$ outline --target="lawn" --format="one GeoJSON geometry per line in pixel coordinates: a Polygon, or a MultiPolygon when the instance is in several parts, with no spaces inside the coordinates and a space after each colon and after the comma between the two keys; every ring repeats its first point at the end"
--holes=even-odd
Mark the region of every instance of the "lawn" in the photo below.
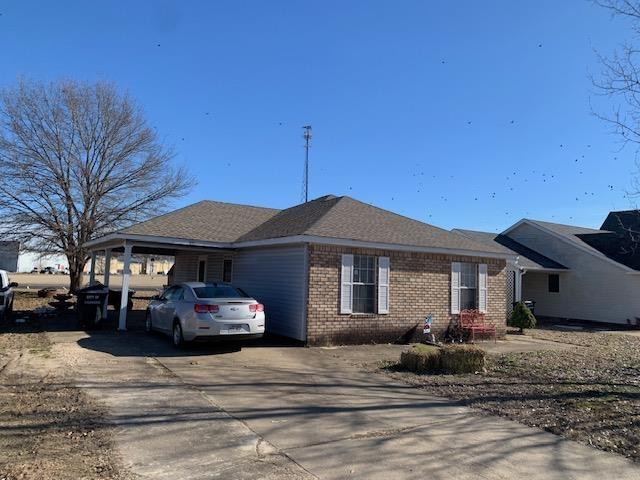
{"type": "Polygon", "coordinates": [[[36,321],[14,326],[0,325],[0,426],[0,480],[31,479],[35,480],[54,479],[128,479],[133,477],[122,467],[119,457],[113,450],[112,431],[104,420],[105,411],[55,368],[55,358],[46,334],[41,331],[36,321]]]}
{"type": "Polygon", "coordinates": [[[405,371],[396,363],[385,363],[381,369],[395,378],[423,388],[435,395],[457,399],[474,408],[502,416],[561,435],[606,451],[615,452],[640,462],[640,338],[629,335],[605,333],[546,330],[528,330],[530,337],[571,344],[575,347],[564,350],[489,355],[486,372],[474,375],[420,375],[405,371]]]}

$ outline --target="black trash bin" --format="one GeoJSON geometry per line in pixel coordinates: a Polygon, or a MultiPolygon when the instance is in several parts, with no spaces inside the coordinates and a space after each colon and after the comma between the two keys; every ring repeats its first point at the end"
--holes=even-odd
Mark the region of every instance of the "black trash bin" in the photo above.
{"type": "Polygon", "coordinates": [[[535,314],[535,301],[527,300],[523,302],[531,312],[533,314],[535,314]]]}
{"type": "Polygon", "coordinates": [[[99,283],[94,284],[76,291],[77,300],[76,309],[78,324],[83,327],[88,328],[97,328],[99,324],[103,319],[104,305],[106,304],[108,296],[108,288],[99,283]]]}

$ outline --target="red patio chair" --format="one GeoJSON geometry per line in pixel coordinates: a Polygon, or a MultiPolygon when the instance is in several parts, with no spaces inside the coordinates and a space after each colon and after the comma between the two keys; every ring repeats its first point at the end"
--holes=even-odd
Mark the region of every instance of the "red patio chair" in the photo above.
{"type": "Polygon", "coordinates": [[[477,310],[468,309],[461,311],[459,316],[460,328],[462,331],[471,332],[472,343],[475,343],[475,336],[476,332],[482,334],[492,334],[495,342],[497,342],[497,330],[496,325],[490,322],[486,322],[485,315],[477,310]]]}

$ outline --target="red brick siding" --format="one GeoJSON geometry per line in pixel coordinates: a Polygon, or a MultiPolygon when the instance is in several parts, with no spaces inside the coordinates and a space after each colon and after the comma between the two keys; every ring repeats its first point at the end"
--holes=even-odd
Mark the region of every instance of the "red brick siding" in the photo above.
{"type": "Polygon", "coordinates": [[[309,293],[307,319],[308,344],[315,345],[379,342],[390,342],[404,336],[416,339],[422,338],[422,322],[427,314],[433,314],[433,333],[441,340],[451,320],[457,316],[450,314],[450,299],[451,261],[488,263],[488,304],[487,319],[498,326],[499,334],[504,334],[506,319],[506,261],[497,259],[366,249],[319,245],[309,245],[309,293]],[[340,291],[341,257],[343,253],[361,254],[390,257],[390,314],[340,314],[340,291]]]}

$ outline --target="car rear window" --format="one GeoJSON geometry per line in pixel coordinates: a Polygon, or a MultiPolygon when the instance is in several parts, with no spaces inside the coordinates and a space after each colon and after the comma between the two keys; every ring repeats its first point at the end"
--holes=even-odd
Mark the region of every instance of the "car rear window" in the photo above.
{"type": "Polygon", "coordinates": [[[249,298],[249,296],[243,291],[230,285],[206,285],[208,286],[194,288],[195,295],[199,298],[249,298]]]}

